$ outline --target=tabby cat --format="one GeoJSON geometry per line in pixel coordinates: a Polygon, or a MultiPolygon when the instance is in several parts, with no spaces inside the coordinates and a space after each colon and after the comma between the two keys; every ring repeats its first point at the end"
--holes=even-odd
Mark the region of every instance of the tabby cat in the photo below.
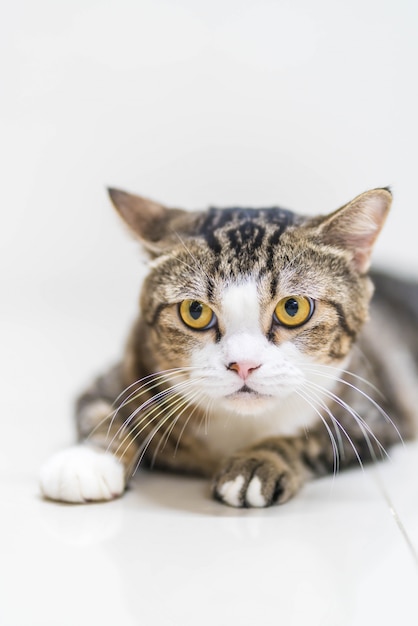
{"type": "Polygon", "coordinates": [[[78,399],[76,414],[80,444],[54,455],[41,470],[41,491],[46,498],[70,502],[86,502],[112,499],[121,494],[139,465],[211,477],[213,497],[233,507],[264,507],[291,499],[307,480],[385,456],[389,446],[414,435],[414,413],[418,404],[416,388],[418,360],[418,285],[377,274],[372,276],[377,288],[372,303],[373,285],[368,273],[372,248],[385,220],[392,200],[389,189],[376,189],[364,193],[328,216],[307,217],[279,208],[214,208],[193,212],[167,208],[150,200],[111,188],[110,197],[119,213],[137,236],[150,257],[149,270],[142,287],[139,317],[132,330],[121,362],[100,378],[78,399]]]}

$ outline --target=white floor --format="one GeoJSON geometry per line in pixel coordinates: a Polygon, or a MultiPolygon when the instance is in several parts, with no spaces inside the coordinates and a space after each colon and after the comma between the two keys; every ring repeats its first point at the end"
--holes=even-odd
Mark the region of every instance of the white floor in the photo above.
{"type": "MultiPolygon", "coordinates": [[[[30,303],[10,309],[2,343],[4,395],[1,447],[0,625],[11,626],[85,626],[94,624],[126,626],[145,624],[184,626],[272,624],[325,626],[416,625],[418,617],[416,598],[418,575],[416,551],[418,544],[418,443],[394,450],[392,459],[375,470],[354,471],[310,484],[293,502],[267,510],[235,510],[210,500],[206,481],[141,472],[128,492],[121,500],[100,505],[70,506],[41,501],[37,490],[38,465],[52,452],[73,441],[70,413],[71,398],[108,349],[117,339],[110,330],[119,317],[116,307],[107,308],[97,319],[90,310],[84,310],[84,323],[68,324],[58,305],[65,302],[64,289],[54,291],[46,289],[41,297],[29,291],[30,303]],[[26,376],[19,376],[23,362],[26,376]],[[386,501],[385,491],[395,510],[386,501]]],[[[68,299],[67,317],[77,321],[76,307],[68,299]]]]}
{"type": "MultiPolygon", "coordinates": [[[[236,511],[210,501],[202,481],[147,475],[141,476],[125,498],[108,504],[85,506],[62,506],[38,500],[34,477],[28,472],[13,479],[2,477],[2,540],[1,623],[8,626],[117,624],[121,626],[138,624],[179,625],[245,624],[327,625],[417,624],[417,566],[384,500],[372,481],[358,472],[340,478],[331,492],[331,480],[313,485],[288,506],[264,511],[236,511]]],[[[381,472],[386,486],[392,492],[402,519],[413,541],[418,542],[418,505],[416,491],[411,498],[411,469],[416,477],[418,447],[397,456],[394,466],[381,472]]]]}

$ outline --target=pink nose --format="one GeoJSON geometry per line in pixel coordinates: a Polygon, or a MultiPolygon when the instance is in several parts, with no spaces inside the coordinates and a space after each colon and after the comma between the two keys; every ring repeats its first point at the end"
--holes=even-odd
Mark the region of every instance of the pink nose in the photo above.
{"type": "Polygon", "coordinates": [[[232,370],[236,372],[243,381],[247,379],[250,373],[259,368],[262,365],[255,362],[247,361],[243,361],[241,362],[231,362],[227,367],[228,370],[232,370]]]}

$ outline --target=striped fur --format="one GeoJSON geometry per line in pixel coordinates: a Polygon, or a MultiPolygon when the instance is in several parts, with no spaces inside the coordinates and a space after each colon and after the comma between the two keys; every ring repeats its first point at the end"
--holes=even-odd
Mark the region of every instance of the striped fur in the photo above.
{"type": "MultiPolygon", "coordinates": [[[[150,269],[142,287],[139,317],[133,328],[121,363],[94,383],[77,402],[77,423],[80,442],[98,453],[112,455],[123,475],[122,486],[114,489],[92,488],[63,490],[57,487],[56,472],[69,476],[68,460],[57,461],[43,469],[41,485],[46,497],[75,501],[107,499],[120,493],[140,464],[211,477],[214,497],[233,506],[266,506],[287,501],[308,479],[386,456],[388,447],[415,434],[418,395],[415,390],[418,361],[418,285],[379,274],[371,275],[377,289],[370,307],[374,287],[368,273],[372,248],[390,207],[391,195],[387,189],[368,191],[329,216],[309,218],[279,208],[259,209],[238,208],[185,212],[115,190],[109,190],[114,204],[151,256],[150,269]],[[305,296],[312,302],[312,317],[295,328],[282,325],[274,314],[278,301],[291,296],[305,296]],[[185,300],[202,302],[213,310],[212,324],[201,331],[188,327],[179,316],[179,304],[185,300]]],[[[112,479],[95,466],[90,473],[107,484],[112,479]]]]}

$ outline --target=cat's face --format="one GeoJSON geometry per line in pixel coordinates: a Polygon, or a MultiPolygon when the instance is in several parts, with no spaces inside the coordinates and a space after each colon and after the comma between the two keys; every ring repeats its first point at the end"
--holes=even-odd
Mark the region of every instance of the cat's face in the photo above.
{"type": "MultiPolygon", "coordinates": [[[[257,414],[280,405],[292,396],[302,394],[307,385],[315,384],[315,369],[318,365],[343,367],[357,335],[366,319],[372,289],[366,274],[370,251],[390,204],[390,193],[385,190],[378,190],[361,196],[339,211],[325,218],[308,219],[283,210],[211,210],[199,213],[174,212],[170,223],[170,212],[152,203],[152,219],[138,225],[147,213],[143,199],[136,203],[130,218],[124,215],[152,251],[154,258],[142,290],[141,303],[143,323],[146,327],[149,358],[153,371],[183,368],[184,393],[196,403],[242,414],[257,414]]],[[[121,199],[112,197],[123,215],[121,199]]],[[[123,194],[122,200],[126,203],[135,197],[123,194]]]]}

